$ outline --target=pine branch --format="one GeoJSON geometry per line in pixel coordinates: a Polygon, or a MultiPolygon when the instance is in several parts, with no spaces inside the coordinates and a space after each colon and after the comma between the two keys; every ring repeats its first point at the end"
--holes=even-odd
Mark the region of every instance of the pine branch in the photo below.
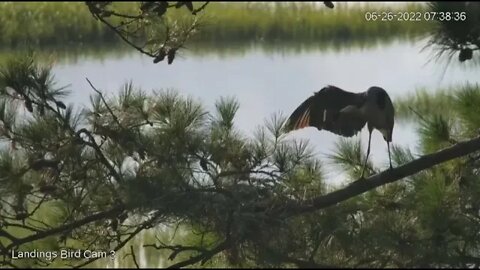
{"type": "Polygon", "coordinates": [[[207,261],[217,254],[227,249],[230,243],[226,240],[211,250],[206,251],[202,253],[201,254],[191,258],[172,265],[166,268],[179,268],[192,265],[199,262],[205,263],[207,261]]]}
{"type": "MultiPolygon", "coordinates": [[[[51,236],[67,231],[70,231],[74,229],[85,225],[95,221],[104,219],[115,215],[124,208],[120,206],[118,206],[109,210],[97,213],[86,217],[82,219],[77,221],[44,231],[38,232],[23,238],[13,239],[12,243],[9,244],[5,249],[5,250],[9,251],[23,244],[31,242],[51,236]]],[[[6,253],[2,255],[7,255],[6,253]]],[[[1,252],[4,253],[4,251],[1,252]]]]}
{"type": "MultiPolygon", "coordinates": [[[[453,159],[462,157],[480,150],[480,136],[470,140],[458,143],[451,147],[421,157],[394,169],[381,172],[366,179],[360,179],[352,183],[346,187],[324,195],[302,202],[291,201],[287,204],[283,203],[275,206],[271,213],[287,216],[295,216],[306,213],[329,207],[337,204],[376,188],[399,180],[453,159]]],[[[267,207],[259,207],[257,211],[266,211],[267,207]]]]}

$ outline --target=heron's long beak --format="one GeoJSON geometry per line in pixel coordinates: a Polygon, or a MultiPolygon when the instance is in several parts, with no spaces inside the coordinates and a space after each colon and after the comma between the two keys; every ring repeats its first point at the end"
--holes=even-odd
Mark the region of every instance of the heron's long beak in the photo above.
{"type": "Polygon", "coordinates": [[[390,169],[393,169],[391,158],[390,147],[390,143],[391,142],[387,141],[388,152],[389,156],[390,169]]]}

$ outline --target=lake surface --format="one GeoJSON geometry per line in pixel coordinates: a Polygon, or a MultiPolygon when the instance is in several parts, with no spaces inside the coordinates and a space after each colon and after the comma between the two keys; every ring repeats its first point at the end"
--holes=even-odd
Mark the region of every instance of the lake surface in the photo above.
{"type": "MultiPolygon", "coordinates": [[[[207,50],[198,51],[193,48],[182,53],[171,66],[165,63],[153,64],[151,59],[132,50],[100,58],[78,55],[74,61],[59,60],[54,67],[54,73],[60,85],[71,84],[73,95],[69,101],[85,105],[89,105],[89,95],[93,93],[84,78],[88,77],[96,87],[112,95],[118,91],[124,82],[132,80],[134,84],[145,90],[174,88],[183,94],[191,96],[202,101],[210,111],[216,100],[223,96],[232,96],[237,98],[241,105],[236,118],[236,126],[247,135],[251,135],[254,129],[277,112],[287,116],[302,102],[325,85],[332,84],[349,91],[362,92],[375,84],[387,90],[394,103],[396,98],[421,88],[433,91],[442,88],[470,83],[480,83],[479,67],[469,68],[458,64],[455,58],[446,70],[445,62],[429,62],[431,50],[420,51],[426,42],[395,41],[384,45],[370,46],[366,48],[348,48],[342,49],[314,48],[289,50],[280,46],[266,49],[260,45],[244,48],[240,53],[225,53],[225,48],[211,48],[207,50]]],[[[326,156],[334,150],[334,145],[339,137],[326,131],[319,132],[316,128],[306,128],[289,134],[290,138],[309,140],[318,156],[326,160],[326,156]]],[[[414,124],[397,122],[394,128],[393,143],[406,146],[415,151],[417,140],[414,124]]],[[[372,138],[371,159],[379,166],[386,167],[388,159],[387,146],[380,133],[374,131],[372,138]]],[[[335,183],[342,177],[326,164],[328,182],[335,183]]],[[[365,150],[368,139],[368,132],[365,127],[360,136],[365,150]]]]}

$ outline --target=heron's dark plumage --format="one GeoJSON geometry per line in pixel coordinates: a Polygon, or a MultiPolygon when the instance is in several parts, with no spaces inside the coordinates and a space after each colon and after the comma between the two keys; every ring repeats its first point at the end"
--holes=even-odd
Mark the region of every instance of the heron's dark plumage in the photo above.
{"type": "Polygon", "coordinates": [[[350,137],[354,135],[362,129],[367,122],[355,113],[364,103],[365,99],[364,95],[349,92],[334,86],[327,86],[317,92],[302,103],[290,116],[286,125],[286,131],[289,131],[311,126],[320,130],[324,129],[339,135],[350,137]]]}
{"type": "Polygon", "coordinates": [[[376,97],[376,101],[379,108],[383,110],[383,108],[384,110],[386,105],[387,99],[387,95],[385,91],[379,91],[376,97]]]}
{"type": "Polygon", "coordinates": [[[360,93],[354,93],[346,91],[334,86],[327,86],[310,97],[299,106],[295,110],[286,122],[285,128],[287,132],[310,126],[315,127],[320,130],[324,129],[339,135],[350,137],[358,133],[367,124],[369,132],[369,138],[367,152],[362,172],[363,177],[370,150],[372,130],[376,129],[379,130],[387,143],[390,163],[390,168],[392,168],[390,149],[390,142],[392,142],[392,137],[394,122],[394,108],[389,96],[383,88],[375,86],[370,87],[367,91],[360,93]]]}

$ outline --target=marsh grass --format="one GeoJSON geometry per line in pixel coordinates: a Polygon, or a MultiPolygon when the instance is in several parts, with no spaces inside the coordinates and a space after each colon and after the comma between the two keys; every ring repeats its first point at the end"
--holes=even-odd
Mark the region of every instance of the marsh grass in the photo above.
{"type": "MultiPolygon", "coordinates": [[[[339,3],[334,9],[326,9],[323,5],[307,3],[263,3],[259,2],[251,3],[244,2],[224,3],[217,2],[209,4],[203,16],[204,26],[194,40],[198,42],[229,42],[264,41],[275,42],[279,41],[302,42],[348,42],[354,40],[363,40],[379,38],[408,37],[424,34],[430,29],[431,25],[423,22],[367,22],[364,16],[366,11],[377,10],[389,10],[386,6],[376,6],[366,5],[351,7],[339,3]]],[[[22,45],[55,45],[70,46],[74,44],[110,43],[118,42],[118,38],[105,26],[93,18],[83,2],[2,2],[0,6],[0,41],[1,47],[10,47],[22,45]]],[[[426,9],[424,5],[413,3],[402,5],[402,11],[416,11],[426,9]]],[[[133,10],[138,3],[130,2],[115,3],[123,10],[133,10]]],[[[173,17],[180,14],[183,10],[173,10],[169,15],[173,17]]]]}
{"type": "Polygon", "coordinates": [[[113,33],[107,29],[93,18],[90,14],[86,5],[82,2],[4,2],[0,4],[0,28],[2,35],[0,35],[0,42],[4,47],[37,44],[43,44],[47,45],[58,44],[68,45],[70,43],[102,41],[111,41],[115,38],[113,33]]]}
{"type": "MultiPolygon", "coordinates": [[[[208,7],[208,11],[205,15],[207,24],[206,30],[198,38],[204,40],[242,40],[246,39],[273,40],[317,41],[322,40],[340,40],[363,39],[397,36],[413,36],[426,33],[432,27],[428,22],[386,22],[382,21],[370,22],[365,21],[365,12],[370,11],[389,11],[393,9],[384,5],[372,4],[353,6],[347,6],[340,2],[334,9],[327,9],[322,5],[310,3],[256,3],[216,3],[208,7]]],[[[416,3],[402,5],[401,11],[422,11],[427,7],[416,3]]]]}

